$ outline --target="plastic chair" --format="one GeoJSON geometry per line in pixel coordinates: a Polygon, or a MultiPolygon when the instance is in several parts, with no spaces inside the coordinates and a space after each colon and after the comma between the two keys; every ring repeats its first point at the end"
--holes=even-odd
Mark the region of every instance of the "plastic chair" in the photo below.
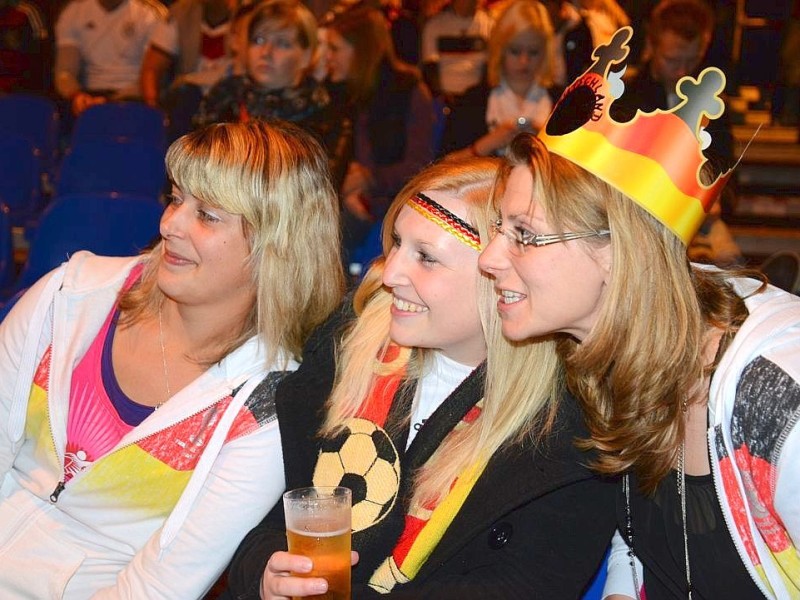
{"type": "Polygon", "coordinates": [[[60,119],[56,104],[46,97],[26,94],[11,94],[0,97],[0,138],[9,135],[15,135],[27,138],[33,146],[36,156],[41,162],[43,171],[52,174],[57,163],[60,119]]]}
{"type": "Polygon", "coordinates": [[[774,253],[765,259],[759,269],[768,279],[771,284],[793,294],[800,292],[800,254],[790,251],[780,251],[774,253]]]}
{"type": "Polygon", "coordinates": [[[106,193],[113,192],[146,196],[157,200],[165,183],[164,152],[151,144],[138,141],[120,142],[108,139],[104,140],[96,139],[89,141],[85,141],[72,147],[63,158],[59,178],[56,187],[56,196],[79,193],[106,193]]]}
{"type": "Polygon", "coordinates": [[[41,208],[41,196],[40,192],[41,176],[41,165],[31,141],[21,135],[0,135],[0,197],[9,209],[9,218],[13,226],[23,226],[30,220],[37,216],[41,208]]]}
{"type": "Polygon", "coordinates": [[[5,204],[0,203],[0,290],[5,289],[11,286],[16,276],[13,248],[12,228],[11,223],[9,209],[5,204]]]}
{"type": "Polygon", "coordinates": [[[90,107],[81,114],[76,121],[71,140],[71,146],[76,146],[87,141],[112,139],[119,142],[138,141],[153,145],[164,152],[166,143],[166,118],[162,110],[137,102],[110,102],[90,107]]]}
{"type": "Polygon", "coordinates": [[[161,204],[152,198],[130,195],[108,194],[78,194],[59,198],[49,205],[43,214],[31,241],[27,260],[14,287],[6,297],[13,296],[17,291],[28,287],[49,271],[56,267],[78,250],[88,250],[98,254],[112,256],[135,256],[157,238],[159,231],[159,223],[163,208],[161,204]]]}

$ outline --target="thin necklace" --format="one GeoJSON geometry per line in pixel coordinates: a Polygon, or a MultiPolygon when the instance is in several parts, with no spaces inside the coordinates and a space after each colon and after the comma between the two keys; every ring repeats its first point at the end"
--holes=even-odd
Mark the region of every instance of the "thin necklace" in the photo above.
{"type": "MultiPolygon", "coordinates": [[[[677,489],[681,504],[682,527],[684,547],[685,569],[687,584],[687,600],[693,599],[688,548],[688,537],[686,511],[686,503],[685,454],[686,443],[684,438],[680,447],[678,469],[677,489]]],[[[636,600],[641,600],[640,589],[635,563],[636,554],[634,549],[631,502],[630,495],[630,474],[626,473],[623,477],[623,492],[625,497],[626,519],[626,533],[628,540],[628,557],[633,580],[636,600]]]]}
{"type": "Polygon", "coordinates": [[[685,569],[687,585],[688,600],[692,600],[692,589],[688,545],[687,519],[686,512],[686,486],[685,463],[686,443],[685,436],[680,448],[679,461],[679,478],[677,483],[678,493],[680,498],[684,547],[685,569]]]}
{"type": "Polygon", "coordinates": [[[162,306],[159,305],[158,313],[159,331],[159,338],[163,370],[167,394],[167,398],[163,401],[158,403],[155,407],[156,410],[172,397],[169,381],[169,376],[167,364],[163,329],[162,310],[162,306]]]}

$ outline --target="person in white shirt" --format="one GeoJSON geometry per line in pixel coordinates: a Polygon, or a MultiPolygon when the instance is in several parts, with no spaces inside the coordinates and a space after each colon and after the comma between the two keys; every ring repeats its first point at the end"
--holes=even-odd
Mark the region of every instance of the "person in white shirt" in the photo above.
{"type": "Polygon", "coordinates": [[[140,96],[139,76],[144,53],[155,26],[166,17],[166,8],[156,0],[74,0],[65,7],[56,24],[56,57],[54,71],[54,84],[58,95],[70,103],[73,114],[78,115],[90,106],[108,100],[135,98],[140,96]]]}
{"type": "Polygon", "coordinates": [[[483,77],[487,58],[487,45],[493,22],[489,14],[478,6],[479,0],[453,0],[451,5],[429,19],[423,27],[421,45],[421,60],[426,81],[434,94],[448,97],[461,95],[469,88],[479,83],[483,77]]]}

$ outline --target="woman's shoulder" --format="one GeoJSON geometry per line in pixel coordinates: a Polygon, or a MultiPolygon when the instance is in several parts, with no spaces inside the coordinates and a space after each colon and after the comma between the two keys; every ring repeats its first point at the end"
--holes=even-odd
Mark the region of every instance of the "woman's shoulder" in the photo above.
{"type": "Polygon", "coordinates": [[[62,289],[77,292],[84,292],[99,287],[123,282],[132,268],[144,259],[140,257],[116,257],[96,255],[88,251],[79,251],[74,254],[64,266],[64,279],[62,289]]]}

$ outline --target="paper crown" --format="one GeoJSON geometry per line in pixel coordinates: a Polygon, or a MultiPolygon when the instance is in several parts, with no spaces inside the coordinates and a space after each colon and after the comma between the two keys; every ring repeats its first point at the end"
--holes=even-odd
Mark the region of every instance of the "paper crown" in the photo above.
{"type": "Polygon", "coordinates": [[[592,66],[565,90],[538,136],[549,150],[577,164],[628,196],[655,217],[688,245],[732,173],[731,169],[707,186],[699,180],[701,167],[706,160],[701,151],[710,143],[710,135],[703,129],[709,119],[718,119],[724,113],[724,104],[719,95],[725,87],[725,76],[719,69],[711,67],[702,71],[697,78],[683,77],[676,86],[681,102],[671,110],[656,110],[648,114],[639,110],[631,121],[624,123],[616,122],[609,113],[610,105],[624,93],[623,68],[610,73],[611,66],[622,63],[630,53],[627,44],[633,33],[632,27],[624,27],[616,32],[609,43],[594,49],[592,66]]]}

